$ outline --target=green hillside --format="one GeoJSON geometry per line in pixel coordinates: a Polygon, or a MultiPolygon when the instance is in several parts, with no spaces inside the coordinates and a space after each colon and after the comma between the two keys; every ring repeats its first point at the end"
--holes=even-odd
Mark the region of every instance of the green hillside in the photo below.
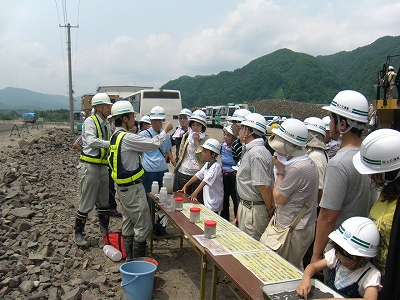
{"type": "MultiPolygon", "coordinates": [[[[295,52],[288,49],[281,49],[252,61],[243,67],[232,71],[223,71],[216,75],[191,77],[187,75],[170,81],[161,87],[165,89],[177,89],[181,91],[184,107],[188,107],[225,104],[229,102],[249,102],[270,99],[285,99],[299,102],[316,103],[329,103],[339,90],[352,89],[362,92],[370,100],[374,100],[376,96],[375,84],[377,73],[386,61],[387,55],[400,54],[400,37],[391,37],[387,36],[379,39],[369,45],[347,52],[343,51],[332,55],[315,57],[307,54],[295,52]]],[[[400,58],[394,58],[390,63],[397,69],[400,65],[400,58]]]]}
{"type": "MultiPolygon", "coordinates": [[[[376,100],[376,89],[374,86],[377,80],[377,72],[382,69],[388,55],[395,55],[400,54],[400,36],[394,37],[385,36],[379,39],[367,46],[361,47],[349,52],[340,52],[336,54],[327,56],[318,56],[317,59],[322,61],[331,70],[346,82],[342,88],[343,89],[353,89],[361,92],[371,100],[376,100]]],[[[396,71],[400,66],[400,57],[392,58],[390,63],[395,67],[396,71]]]]}

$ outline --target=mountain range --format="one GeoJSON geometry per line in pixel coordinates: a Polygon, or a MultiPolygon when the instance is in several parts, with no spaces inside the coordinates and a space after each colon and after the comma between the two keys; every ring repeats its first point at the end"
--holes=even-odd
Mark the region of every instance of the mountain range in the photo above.
{"type": "MultiPolygon", "coordinates": [[[[34,110],[50,110],[65,109],[69,109],[69,97],[65,96],[45,94],[39,93],[25,89],[19,88],[8,87],[0,90],[0,106],[1,110],[7,111],[14,110],[18,111],[23,110],[33,111],[34,110]]],[[[75,106],[80,108],[80,104],[75,102],[75,106]]]]}
{"type": "MultiPolygon", "coordinates": [[[[183,76],[167,82],[160,88],[167,89],[176,89],[181,91],[184,107],[202,107],[208,105],[222,105],[231,102],[241,103],[272,99],[321,104],[330,102],[340,90],[351,89],[361,92],[370,100],[376,100],[376,92],[377,74],[386,62],[398,69],[400,65],[400,57],[393,57],[388,61],[387,56],[400,54],[400,36],[386,36],[376,40],[371,44],[349,51],[343,51],[335,54],[315,56],[286,49],[281,49],[267,55],[257,58],[241,68],[230,71],[223,71],[215,75],[199,76],[183,76]]],[[[0,91],[0,111],[19,110],[46,110],[69,109],[69,101],[67,96],[43,94],[24,89],[8,87],[0,91]]],[[[75,108],[80,109],[80,97],[76,97],[75,108]]]]}
{"type": "MultiPolygon", "coordinates": [[[[340,90],[349,89],[356,90],[362,93],[370,100],[376,100],[376,91],[377,75],[387,61],[387,56],[400,54],[400,36],[395,37],[388,36],[380,38],[371,44],[350,51],[344,51],[331,55],[315,57],[307,54],[295,52],[288,49],[281,49],[267,55],[258,58],[243,67],[230,72],[225,70],[216,75],[204,76],[182,76],[177,79],[168,82],[161,88],[170,89],[177,89],[181,91],[184,107],[202,107],[208,105],[219,105],[234,102],[238,103],[272,99],[281,99],[311,103],[330,103],[333,98],[340,90]]],[[[392,57],[390,63],[397,70],[400,65],[400,57],[392,57]]]]}

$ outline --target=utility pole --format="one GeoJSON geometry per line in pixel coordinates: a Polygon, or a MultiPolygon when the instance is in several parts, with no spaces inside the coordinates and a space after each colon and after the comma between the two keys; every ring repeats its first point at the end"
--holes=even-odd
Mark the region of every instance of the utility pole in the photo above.
{"type": "Polygon", "coordinates": [[[68,66],[69,86],[69,99],[70,119],[70,131],[72,135],[74,132],[74,119],[73,115],[74,109],[74,104],[72,84],[72,76],[71,55],[71,42],[70,29],[71,27],[75,28],[79,28],[79,25],[75,26],[71,26],[69,22],[68,24],[63,26],[59,25],[61,27],[66,27],[67,29],[67,39],[68,59],[68,66]]]}

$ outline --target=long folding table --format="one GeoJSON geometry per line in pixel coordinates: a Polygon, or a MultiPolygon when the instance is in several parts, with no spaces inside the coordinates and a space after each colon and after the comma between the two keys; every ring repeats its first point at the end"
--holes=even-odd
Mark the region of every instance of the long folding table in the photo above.
{"type": "MultiPolygon", "coordinates": [[[[232,290],[239,298],[250,299],[264,299],[261,288],[265,283],[276,282],[301,278],[301,272],[285,260],[259,242],[254,240],[236,227],[198,203],[190,201],[186,195],[180,194],[174,195],[184,197],[184,211],[167,211],[164,206],[160,205],[157,197],[150,194],[149,195],[152,200],[151,213],[154,222],[155,216],[155,210],[156,206],[164,212],[169,219],[170,223],[177,231],[181,240],[181,248],[183,239],[187,241],[199,255],[201,259],[200,270],[200,300],[205,299],[205,291],[207,268],[207,260],[213,263],[212,273],[211,294],[210,299],[216,299],[217,291],[217,285],[220,283],[228,283],[234,286],[232,290]],[[191,223],[189,219],[189,207],[196,206],[201,207],[202,222],[206,218],[210,218],[217,221],[217,239],[208,240],[203,237],[203,228],[202,223],[191,223]]],[[[153,241],[155,237],[151,233],[150,240],[150,251],[153,252],[153,241]]]]}

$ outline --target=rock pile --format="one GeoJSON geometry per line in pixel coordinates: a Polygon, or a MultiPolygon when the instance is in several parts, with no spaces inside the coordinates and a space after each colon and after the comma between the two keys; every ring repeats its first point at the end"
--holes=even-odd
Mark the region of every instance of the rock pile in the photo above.
{"type": "Polygon", "coordinates": [[[71,238],[73,224],[79,198],[79,183],[76,166],[79,159],[77,151],[71,148],[74,138],[65,130],[50,130],[46,136],[37,138],[30,142],[20,141],[18,148],[9,147],[0,151],[0,206],[0,299],[121,299],[122,293],[119,288],[120,276],[118,267],[106,258],[101,249],[103,242],[98,228],[96,215],[91,213],[84,233],[91,246],[87,249],[80,249],[75,246],[71,238]]]}
{"type": "Polygon", "coordinates": [[[322,110],[322,106],[328,105],[331,103],[325,104],[314,104],[304,103],[286,100],[262,100],[256,102],[248,103],[255,107],[256,112],[263,114],[269,114],[288,115],[292,115],[292,117],[297,119],[304,120],[305,118],[313,116],[321,118],[325,116],[329,115],[327,111],[322,110]]]}

